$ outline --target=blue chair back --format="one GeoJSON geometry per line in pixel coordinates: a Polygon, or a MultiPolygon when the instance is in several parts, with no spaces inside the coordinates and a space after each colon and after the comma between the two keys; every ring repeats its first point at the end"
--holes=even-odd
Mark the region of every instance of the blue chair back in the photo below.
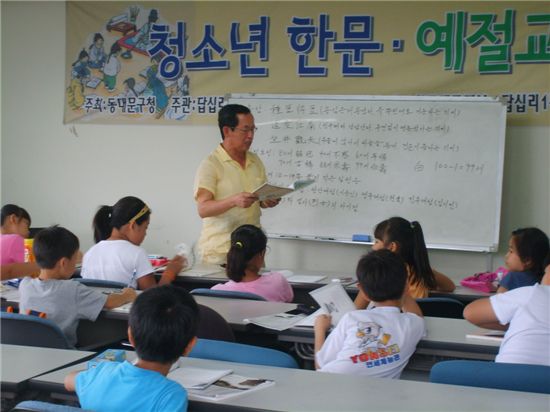
{"type": "Polygon", "coordinates": [[[62,331],[53,321],[35,316],[16,313],[1,312],[0,316],[1,330],[1,344],[7,344],[42,347],[65,349],[74,349],[69,343],[65,335],[62,331]]]}
{"type": "Polygon", "coordinates": [[[80,408],[67,405],[63,405],[50,403],[41,401],[27,400],[28,401],[23,401],[17,404],[10,412],[82,412],[87,411],[80,408]]]}
{"type": "Polygon", "coordinates": [[[87,286],[94,287],[116,288],[121,289],[126,287],[129,285],[119,282],[99,279],[81,278],[72,278],[73,281],[77,281],[87,286]]]}
{"type": "Polygon", "coordinates": [[[194,358],[208,359],[259,365],[292,368],[299,368],[296,360],[290,355],[284,352],[272,349],[250,345],[230,342],[205,339],[198,339],[195,346],[188,356],[194,358]]]}
{"type": "Polygon", "coordinates": [[[463,319],[464,304],[456,299],[444,297],[430,297],[426,298],[415,299],[422,311],[424,316],[448,318],[463,319]]]}
{"type": "Polygon", "coordinates": [[[198,296],[207,296],[225,298],[242,299],[249,300],[266,301],[266,299],[262,296],[247,292],[234,291],[216,290],[205,288],[199,288],[191,290],[190,294],[198,296]]]}
{"type": "Polygon", "coordinates": [[[451,360],[437,363],[432,368],[430,374],[430,382],[467,386],[509,390],[550,394],[550,366],[504,363],[464,360],[451,360]]]}

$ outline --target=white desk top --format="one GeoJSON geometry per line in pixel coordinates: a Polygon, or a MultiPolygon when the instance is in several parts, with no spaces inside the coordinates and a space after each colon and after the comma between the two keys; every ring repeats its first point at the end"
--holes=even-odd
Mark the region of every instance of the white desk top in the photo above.
{"type": "MultiPolygon", "coordinates": [[[[394,380],[325,373],[303,370],[251,365],[199,359],[184,358],[180,361],[186,365],[203,368],[224,369],[231,369],[237,374],[246,376],[273,379],[276,385],[254,392],[244,394],[217,404],[217,408],[222,410],[224,406],[266,411],[363,411],[367,410],[382,411],[395,411],[399,410],[416,411],[465,411],[469,410],[482,411],[536,411],[549,410],[549,395],[469,387],[400,380],[394,380]]],[[[31,380],[31,385],[48,384],[59,385],[60,391],[64,391],[62,382],[65,375],[72,370],[82,370],[85,365],[74,366],[38,377],[31,380]]]]}
{"type": "Polygon", "coordinates": [[[74,362],[93,354],[94,352],[36,347],[2,344],[0,349],[1,353],[1,379],[2,383],[15,384],[21,383],[33,377],[74,362]]]}

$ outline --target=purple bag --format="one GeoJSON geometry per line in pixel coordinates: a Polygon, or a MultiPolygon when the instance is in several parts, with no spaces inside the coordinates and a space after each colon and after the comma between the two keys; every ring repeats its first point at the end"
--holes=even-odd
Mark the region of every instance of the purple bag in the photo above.
{"type": "Polygon", "coordinates": [[[490,272],[476,273],[475,275],[462,279],[460,282],[461,285],[467,287],[480,291],[488,293],[495,292],[498,286],[498,281],[509,272],[505,267],[500,267],[494,272],[490,272]]]}

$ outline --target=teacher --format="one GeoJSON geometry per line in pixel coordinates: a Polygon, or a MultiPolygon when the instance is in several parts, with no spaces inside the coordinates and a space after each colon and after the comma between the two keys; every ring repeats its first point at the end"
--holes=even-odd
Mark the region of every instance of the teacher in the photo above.
{"type": "Polygon", "coordinates": [[[257,128],[249,108],[236,104],[227,104],[218,112],[218,123],[222,138],[222,142],[200,165],[195,178],[194,193],[199,215],[203,220],[202,229],[198,244],[198,250],[203,263],[220,264],[225,263],[230,244],[230,235],[234,229],[244,224],[250,224],[260,227],[261,208],[275,207],[280,199],[259,202],[257,196],[251,192],[267,181],[264,165],[256,154],[249,152],[257,128]]]}

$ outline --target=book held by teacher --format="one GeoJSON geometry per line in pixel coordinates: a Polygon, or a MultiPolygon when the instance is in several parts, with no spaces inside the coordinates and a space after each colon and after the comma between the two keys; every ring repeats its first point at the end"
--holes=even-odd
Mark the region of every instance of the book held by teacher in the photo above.
{"type": "Polygon", "coordinates": [[[261,201],[280,198],[295,191],[300,190],[310,185],[316,181],[312,179],[307,179],[305,180],[298,180],[286,187],[279,186],[271,184],[267,182],[263,184],[259,187],[255,189],[253,193],[258,196],[259,200],[261,201]]]}

